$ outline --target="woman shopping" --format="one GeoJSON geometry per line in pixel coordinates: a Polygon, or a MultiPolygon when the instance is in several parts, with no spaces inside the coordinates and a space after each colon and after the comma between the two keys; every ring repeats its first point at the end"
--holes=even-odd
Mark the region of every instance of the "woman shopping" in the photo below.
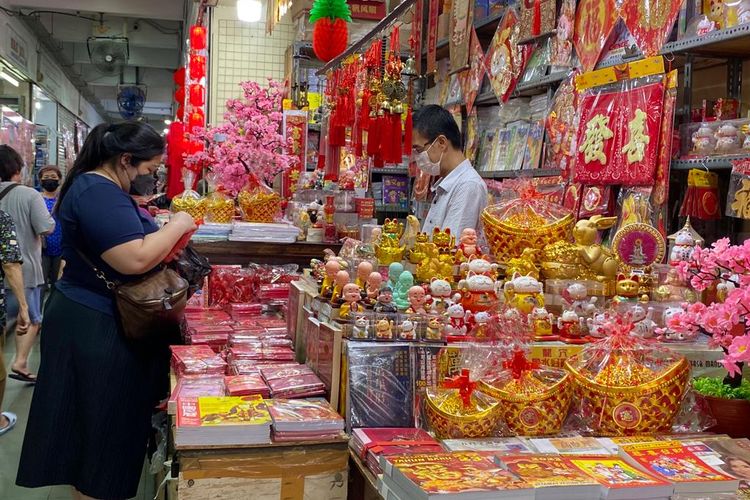
{"type": "Polygon", "coordinates": [[[133,180],[139,175],[152,174],[161,162],[164,146],[163,138],[148,124],[134,122],[93,128],[60,191],[56,212],[63,234],[63,258],[66,264],[62,277],[51,293],[44,315],[40,370],[31,408],[17,478],[18,486],[33,487],[68,484],[74,488],[74,498],[124,499],[135,497],[145,456],[152,410],[161,395],[155,390],[167,377],[166,340],[132,341],[122,334],[122,319],[115,315],[114,296],[105,281],[127,284],[158,267],[184,235],[196,229],[193,219],[183,212],[173,215],[169,223],[160,229],[148,214],[140,210],[128,194],[133,180]]]}
{"type": "MultiPolygon", "coordinates": [[[[55,217],[56,225],[54,231],[44,237],[44,243],[42,251],[42,261],[44,276],[47,287],[51,287],[58,279],[60,274],[62,262],[62,229],[55,217]]],[[[54,216],[53,210],[56,204],[62,177],[61,171],[55,166],[49,165],[40,169],[38,176],[42,190],[41,193],[49,212],[54,216]]]]}

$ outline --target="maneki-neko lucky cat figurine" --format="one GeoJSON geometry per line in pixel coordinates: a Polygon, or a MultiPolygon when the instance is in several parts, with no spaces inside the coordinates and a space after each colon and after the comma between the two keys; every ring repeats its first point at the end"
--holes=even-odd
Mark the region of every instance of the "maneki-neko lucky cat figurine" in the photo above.
{"type": "Polygon", "coordinates": [[[534,336],[534,340],[539,341],[549,341],[558,340],[559,337],[553,334],[553,315],[547,311],[544,307],[535,307],[532,312],[528,316],[528,322],[534,336]]]}
{"type": "Polygon", "coordinates": [[[558,331],[560,339],[564,342],[574,344],[581,344],[586,342],[584,327],[584,319],[579,317],[574,311],[564,311],[562,315],[558,319],[558,331]]]}
{"type": "Polygon", "coordinates": [[[434,228],[432,236],[432,241],[437,247],[439,259],[446,262],[453,264],[455,248],[455,236],[451,235],[451,232],[449,228],[445,229],[444,231],[438,228],[434,228]]]}
{"type": "Polygon", "coordinates": [[[404,232],[404,225],[395,219],[385,219],[382,229],[382,233],[380,237],[379,242],[375,243],[375,253],[381,266],[387,266],[395,262],[400,262],[403,258],[406,249],[406,245],[401,245],[400,240],[404,232]]]}
{"type": "Polygon", "coordinates": [[[496,290],[497,286],[495,281],[491,278],[483,274],[476,274],[470,271],[466,279],[459,281],[458,288],[461,294],[461,302],[465,309],[474,313],[489,310],[497,300],[496,290]]]}
{"type": "Polygon", "coordinates": [[[526,316],[532,312],[535,307],[544,307],[544,298],[542,286],[540,282],[531,276],[522,276],[515,274],[510,281],[507,281],[504,286],[504,293],[506,301],[506,305],[519,311],[522,316],[526,316]]]}

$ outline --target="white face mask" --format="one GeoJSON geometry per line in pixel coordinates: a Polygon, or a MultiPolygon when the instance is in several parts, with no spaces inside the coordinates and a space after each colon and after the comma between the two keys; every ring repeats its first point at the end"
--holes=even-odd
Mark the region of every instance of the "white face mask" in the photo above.
{"type": "Polygon", "coordinates": [[[426,149],[420,153],[416,155],[415,160],[417,168],[426,174],[433,176],[440,175],[440,167],[444,152],[441,153],[440,159],[436,162],[432,162],[429,157],[428,152],[430,148],[434,145],[437,140],[436,138],[431,145],[426,149]]]}

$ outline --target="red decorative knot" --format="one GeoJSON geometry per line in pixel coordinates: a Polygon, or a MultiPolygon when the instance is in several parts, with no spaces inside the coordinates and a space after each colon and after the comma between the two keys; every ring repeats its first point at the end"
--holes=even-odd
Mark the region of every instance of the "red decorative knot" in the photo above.
{"type": "Polygon", "coordinates": [[[520,379],[524,372],[539,368],[541,364],[536,360],[528,360],[521,349],[514,351],[512,358],[503,362],[503,369],[510,369],[514,379],[520,379]]]}
{"type": "Polygon", "coordinates": [[[447,377],[443,382],[443,387],[449,389],[458,389],[460,397],[461,397],[464,407],[469,408],[473,406],[471,402],[471,395],[476,388],[477,383],[470,380],[470,371],[467,369],[462,369],[460,374],[453,377],[447,377]]]}

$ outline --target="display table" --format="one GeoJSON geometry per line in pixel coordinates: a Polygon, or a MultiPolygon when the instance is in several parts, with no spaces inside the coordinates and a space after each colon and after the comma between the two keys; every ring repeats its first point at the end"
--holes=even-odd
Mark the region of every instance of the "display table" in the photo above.
{"type": "Polygon", "coordinates": [[[262,264],[298,264],[301,269],[309,266],[311,259],[322,259],[324,249],[330,249],[337,253],[341,249],[341,244],[333,244],[298,242],[290,244],[247,242],[219,241],[215,242],[193,242],[192,245],[194,249],[208,258],[211,264],[217,265],[246,264],[250,262],[262,264]]]}
{"type": "Polygon", "coordinates": [[[349,498],[367,500],[378,500],[382,498],[378,491],[377,483],[378,479],[367,467],[352,449],[349,450],[350,474],[350,481],[349,498]]]}

